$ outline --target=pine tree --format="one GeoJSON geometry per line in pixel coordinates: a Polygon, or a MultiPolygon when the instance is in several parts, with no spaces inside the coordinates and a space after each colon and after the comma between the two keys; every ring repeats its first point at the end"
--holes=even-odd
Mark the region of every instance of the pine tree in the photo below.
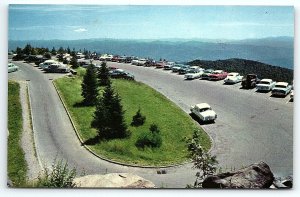
{"type": "Polygon", "coordinates": [[[94,65],[90,64],[87,68],[86,73],[83,78],[83,81],[81,85],[82,87],[82,95],[84,99],[83,102],[86,105],[95,105],[97,100],[98,94],[97,80],[96,76],[95,69],[94,65]]]}
{"type": "Polygon", "coordinates": [[[74,55],[71,59],[70,63],[72,66],[72,68],[78,68],[79,66],[76,56],[74,58],[74,55]]]}
{"type": "Polygon", "coordinates": [[[124,138],[129,137],[130,133],[127,129],[127,125],[125,124],[124,117],[124,113],[123,108],[121,104],[121,99],[119,95],[115,93],[113,88],[111,87],[111,83],[109,83],[106,87],[104,91],[103,95],[98,101],[96,105],[96,110],[94,115],[94,119],[92,123],[92,126],[97,129],[98,133],[98,137],[101,139],[107,139],[124,138]]]}
{"type": "Polygon", "coordinates": [[[56,55],[56,53],[57,55],[56,50],[54,46],[51,51],[52,56],[53,55],[56,55]]]}
{"type": "Polygon", "coordinates": [[[98,72],[98,77],[99,85],[101,86],[105,86],[109,84],[110,84],[110,82],[109,71],[105,62],[104,61],[101,65],[101,66],[98,72]]]}

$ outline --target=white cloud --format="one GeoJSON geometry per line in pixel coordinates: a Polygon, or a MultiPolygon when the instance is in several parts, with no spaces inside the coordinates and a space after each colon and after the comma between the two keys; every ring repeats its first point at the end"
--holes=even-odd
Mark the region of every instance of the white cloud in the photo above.
{"type": "Polygon", "coordinates": [[[89,31],[87,29],[83,28],[80,28],[78,29],[73,30],[76,32],[84,32],[89,31]]]}

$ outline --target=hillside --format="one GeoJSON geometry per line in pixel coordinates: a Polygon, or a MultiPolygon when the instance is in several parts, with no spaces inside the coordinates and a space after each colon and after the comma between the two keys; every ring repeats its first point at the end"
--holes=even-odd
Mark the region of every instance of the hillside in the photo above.
{"type": "Polygon", "coordinates": [[[256,39],[238,40],[225,40],[189,39],[176,39],[154,40],[130,40],[108,39],[97,39],[75,40],[37,40],[19,41],[9,40],[9,50],[14,50],[18,47],[23,47],[28,43],[35,47],[48,47],[50,50],[53,46],[57,49],[61,46],[65,48],[70,47],[71,49],[75,48],[77,50],[84,48],[91,51],[95,51],[99,53],[107,53],[123,55],[132,55],[142,57],[148,57],[156,59],[160,59],[161,58],[173,61],[182,62],[191,61],[195,59],[200,59],[213,60],[234,58],[249,59],[277,66],[293,69],[293,55],[294,53],[293,38],[289,37],[277,37],[273,38],[256,39]]]}
{"type": "Polygon", "coordinates": [[[197,66],[201,66],[201,67],[206,69],[210,68],[215,69],[220,69],[224,70],[228,72],[238,72],[242,75],[247,75],[245,74],[253,73],[257,74],[260,79],[266,78],[270,78],[276,81],[285,81],[291,83],[293,80],[293,70],[285,68],[273,66],[256,61],[241,59],[233,58],[235,59],[218,60],[214,61],[206,60],[196,60],[189,62],[189,65],[197,66]]]}

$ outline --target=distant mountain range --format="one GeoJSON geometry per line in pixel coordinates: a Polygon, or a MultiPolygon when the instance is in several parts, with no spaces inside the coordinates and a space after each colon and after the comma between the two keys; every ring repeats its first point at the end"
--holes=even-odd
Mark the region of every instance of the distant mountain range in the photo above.
{"type": "Polygon", "coordinates": [[[82,50],[84,49],[101,53],[106,53],[124,55],[132,55],[140,57],[150,57],[156,59],[161,59],[159,58],[180,62],[188,62],[196,59],[209,60],[218,60],[234,58],[238,58],[258,61],[272,65],[286,68],[293,69],[294,63],[293,59],[294,55],[294,41],[293,37],[272,37],[268,38],[239,40],[224,40],[202,39],[171,39],[157,40],[153,39],[149,40],[103,39],[70,40],[24,40],[26,41],[9,40],[9,50],[14,50],[18,47],[23,47],[28,43],[35,47],[47,47],[51,50],[53,46],[57,49],[61,46],[65,48],[70,47],[71,49],[82,50]]]}

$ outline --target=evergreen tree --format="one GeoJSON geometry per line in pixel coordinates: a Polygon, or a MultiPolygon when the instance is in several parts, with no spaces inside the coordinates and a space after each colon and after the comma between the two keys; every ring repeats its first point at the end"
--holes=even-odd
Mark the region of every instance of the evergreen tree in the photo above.
{"type": "Polygon", "coordinates": [[[30,44],[28,44],[24,47],[23,52],[24,54],[29,55],[31,54],[32,48],[30,44]]]}
{"type": "Polygon", "coordinates": [[[71,51],[69,47],[68,45],[66,52],[67,50],[68,55],[69,53],[70,55],[71,51]]]}
{"type": "Polygon", "coordinates": [[[54,55],[58,54],[56,53],[56,49],[53,47],[51,51],[52,56],[53,55],[54,55]]]}
{"type": "Polygon", "coordinates": [[[121,104],[121,99],[118,94],[115,93],[113,88],[111,87],[111,83],[109,83],[106,87],[102,97],[99,99],[96,105],[96,110],[94,115],[94,119],[92,123],[92,126],[97,129],[98,133],[98,137],[101,139],[108,139],[123,138],[127,137],[131,134],[130,133],[127,129],[127,125],[125,124],[124,117],[124,113],[123,108],[121,104]]]}
{"type": "Polygon", "coordinates": [[[79,64],[77,60],[76,56],[74,56],[76,57],[72,56],[70,63],[72,66],[72,68],[78,68],[79,66],[79,64]]]}
{"type": "Polygon", "coordinates": [[[108,69],[105,62],[104,61],[101,65],[101,66],[98,72],[98,77],[99,85],[101,86],[105,86],[109,84],[110,84],[109,70],[108,69]]]}
{"type": "Polygon", "coordinates": [[[61,54],[65,53],[65,49],[64,51],[63,47],[60,47],[57,52],[57,53],[61,54]]]}
{"type": "Polygon", "coordinates": [[[81,85],[82,87],[82,95],[84,99],[83,102],[86,105],[95,105],[97,100],[98,95],[97,80],[95,69],[94,65],[90,64],[87,68],[86,73],[83,78],[83,81],[81,85]]]}

